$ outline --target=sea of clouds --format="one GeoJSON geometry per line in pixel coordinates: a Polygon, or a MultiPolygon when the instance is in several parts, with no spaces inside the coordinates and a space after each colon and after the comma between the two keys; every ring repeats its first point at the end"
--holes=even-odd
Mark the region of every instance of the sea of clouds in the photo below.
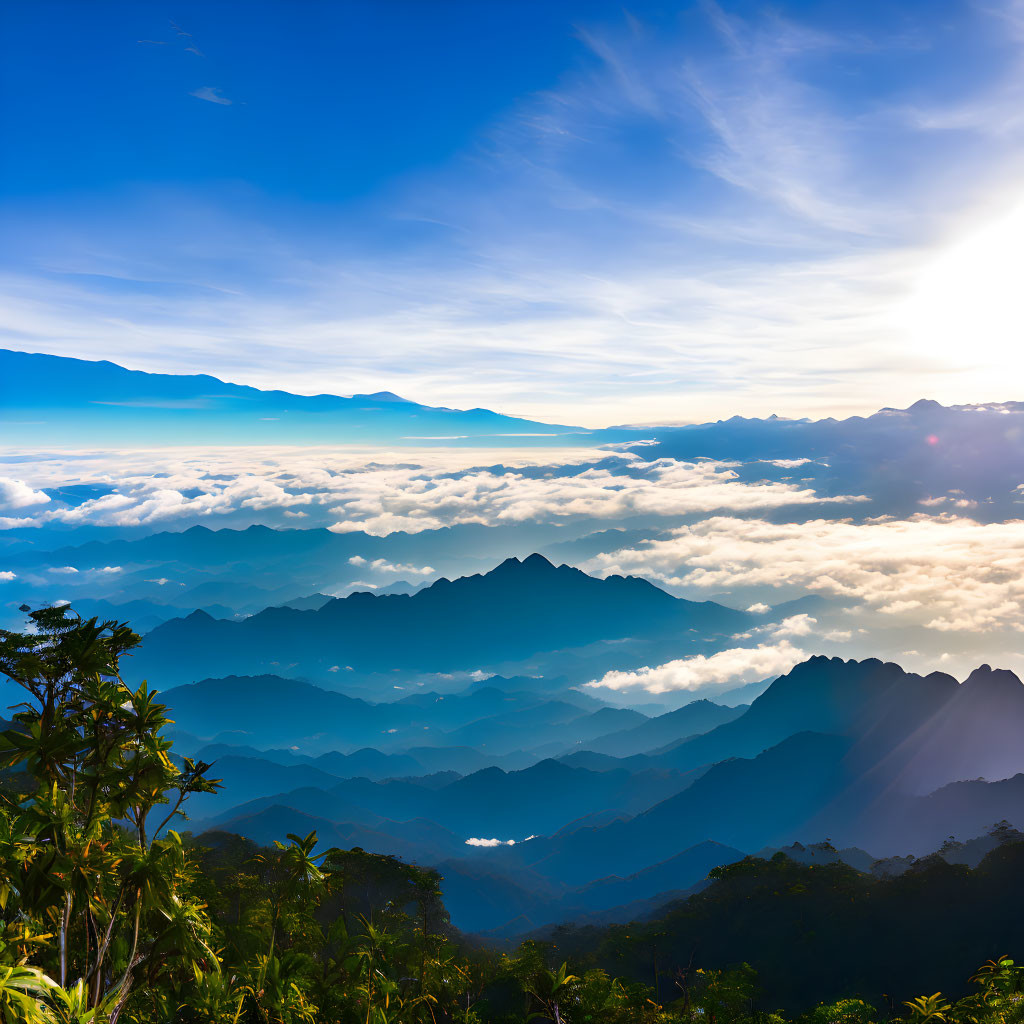
{"type": "MultiPolygon", "coordinates": [[[[809,505],[823,501],[808,484],[790,476],[750,483],[739,480],[733,464],[708,461],[644,460],[634,451],[528,449],[488,452],[485,464],[479,450],[439,449],[408,450],[291,448],[169,449],[56,455],[0,467],[0,521],[0,527],[28,527],[56,523],[127,527],[202,522],[248,513],[252,521],[263,521],[271,511],[298,521],[295,526],[325,526],[337,532],[360,530],[381,537],[398,531],[412,533],[470,522],[486,524],[588,517],[616,521],[642,515],[664,517],[809,505]],[[69,506],[59,492],[70,485],[94,487],[97,495],[69,506]]],[[[828,501],[855,502],[862,499],[852,496],[828,501]]]]}
{"type": "MultiPolygon", "coordinates": [[[[198,524],[239,528],[253,523],[387,537],[397,532],[415,535],[461,525],[558,524],[568,536],[601,538],[569,560],[592,575],[641,575],[678,596],[761,610],[812,595],[818,602],[737,637],[735,647],[702,659],[685,659],[597,680],[605,689],[667,690],[724,687],[773,675],[812,653],[885,656],[919,670],[941,667],[966,672],[981,659],[1024,669],[1017,647],[1024,624],[1024,521],[977,522],[966,508],[926,507],[910,517],[865,516],[861,495],[821,496],[799,461],[758,464],[760,480],[738,463],[642,458],[643,446],[622,450],[571,448],[486,451],[468,449],[240,448],[57,452],[42,456],[8,452],[0,460],[0,534],[23,537],[38,530],[40,550],[75,544],[78,527],[139,531],[180,530],[198,524]]],[[[420,560],[354,559],[379,585],[401,577],[427,583],[447,570],[427,555],[420,560]]],[[[0,583],[16,579],[0,551],[0,583]]]]}

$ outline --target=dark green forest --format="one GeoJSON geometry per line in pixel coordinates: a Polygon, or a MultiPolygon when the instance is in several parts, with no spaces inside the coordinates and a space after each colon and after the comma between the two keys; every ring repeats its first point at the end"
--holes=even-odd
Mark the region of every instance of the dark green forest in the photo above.
{"type": "Polygon", "coordinates": [[[444,880],[437,872],[361,850],[321,849],[316,834],[284,836],[270,849],[221,831],[195,836],[173,830],[192,795],[217,789],[215,765],[175,757],[166,734],[172,714],[146,685],[130,688],[120,678],[120,661],[140,639],[126,624],[81,619],[64,607],[30,612],[31,631],[0,633],[0,672],[26,691],[0,741],[0,920],[0,1014],[6,1024],[152,1022],[389,1024],[393,1022],[659,1022],[855,1024],[887,1020],[975,1024],[1024,1018],[1024,971],[1011,960],[1024,932],[1024,847],[1012,833],[974,869],[933,856],[894,877],[872,877],[839,863],[802,865],[780,854],[769,860],[751,858],[714,870],[708,887],[648,922],[602,928],[561,928],[509,950],[486,947],[452,929],[443,902],[444,880]]]}

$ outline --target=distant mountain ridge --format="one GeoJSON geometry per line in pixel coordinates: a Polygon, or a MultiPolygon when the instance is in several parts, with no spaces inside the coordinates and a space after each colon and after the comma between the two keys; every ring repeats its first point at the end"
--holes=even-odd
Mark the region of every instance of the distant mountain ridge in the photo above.
{"type": "Polygon", "coordinates": [[[986,493],[1004,512],[1024,466],[1024,451],[1015,439],[1024,421],[1024,402],[1000,402],[948,407],[924,398],[905,409],[882,408],[874,414],[843,419],[731,418],[692,424],[623,425],[594,429],[536,421],[481,409],[459,410],[418,404],[386,391],[350,396],[331,394],[307,396],[228,383],[208,375],[161,374],[127,369],[115,363],[0,349],[0,425],[9,443],[61,443],[73,429],[77,440],[120,445],[131,435],[136,443],[164,444],[373,442],[495,445],[564,443],[573,436],[585,445],[653,438],[658,443],[636,450],[642,458],[707,458],[733,460],[830,459],[809,469],[832,493],[875,493],[912,507],[921,497],[961,489],[971,495],[986,493]]]}
{"type": "MultiPolygon", "coordinates": [[[[488,526],[470,523],[413,533],[396,532],[382,537],[357,531],[338,533],[325,528],[301,529],[254,524],[243,528],[192,526],[177,531],[165,530],[144,536],[92,539],[69,546],[66,534],[32,535],[20,548],[4,552],[3,566],[18,572],[17,604],[47,603],[58,598],[92,602],[105,599],[110,615],[130,620],[139,632],[147,632],[160,623],[202,607],[218,617],[249,614],[329,589],[331,593],[370,590],[363,563],[381,559],[390,563],[447,566],[449,576],[472,574],[510,554],[525,556],[559,534],[559,527],[525,524],[488,526]],[[60,577],[59,587],[47,570],[54,565],[77,568],[78,574],[60,577]],[[86,575],[86,570],[120,566],[120,573],[86,575]],[[78,587],[68,592],[69,581],[78,587]]],[[[411,592],[422,587],[424,580],[415,585],[378,587],[373,593],[411,592]]]]}
{"type": "Polygon", "coordinates": [[[588,750],[621,758],[649,751],[660,746],[673,745],[689,737],[709,730],[737,718],[747,709],[745,705],[741,707],[726,707],[705,699],[694,701],[676,710],[645,721],[626,729],[615,731],[599,737],[586,745],[588,750]]]}
{"type": "Polygon", "coordinates": [[[633,818],[496,852],[498,861],[519,863],[575,885],[609,871],[635,870],[706,838],[744,849],[833,836],[846,844],[885,851],[906,848],[928,853],[951,832],[966,830],[968,837],[999,818],[1024,825],[1024,805],[1019,800],[1024,773],[1024,751],[1019,742],[1024,714],[1024,684],[1012,673],[981,666],[963,685],[941,672],[922,677],[874,659],[859,662],[815,656],[781,677],[739,718],[643,759],[644,766],[680,770],[712,763],[687,789],[633,818]],[[963,723],[962,740],[950,755],[947,722],[963,723]],[[953,781],[976,779],[987,770],[990,781],[953,781]]]}
{"type": "Polygon", "coordinates": [[[340,443],[413,440],[499,439],[517,435],[527,441],[569,433],[586,434],[583,428],[548,424],[480,409],[461,410],[417,404],[388,392],[346,396],[327,394],[305,396],[229,383],[212,376],[152,373],[124,368],[115,363],[0,349],[0,426],[9,442],[60,443],[73,428],[77,440],[121,445],[129,435],[135,443],[216,443],[272,441],[295,443],[340,443]],[[25,424],[26,413],[32,413],[33,422],[25,424]]]}
{"type": "MultiPolygon", "coordinates": [[[[567,690],[558,701],[543,694],[508,692],[488,686],[448,695],[419,691],[399,700],[373,702],[298,680],[268,675],[211,678],[167,690],[162,696],[174,710],[176,725],[197,740],[253,748],[286,745],[307,755],[323,751],[325,756],[338,757],[345,749],[366,751],[372,745],[380,757],[394,748],[406,753],[411,747],[422,748],[419,759],[427,758],[429,749],[466,749],[460,732],[473,723],[478,739],[484,743],[491,737],[490,727],[508,729],[509,718],[522,717],[524,737],[534,743],[542,741],[550,726],[567,737],[575,737],[578,728],[587,738],[604,729],[608,719],[600,702],[586,694],[567,690]]],[[[486,766],[498,762],[497,751],[489,751],[486,766]]],[[[643,716],[626,711],[629,721],[643,716]]]]}
{"type": "Polygon", "coordinates": [[[920,400],[905,409],[885,408],[873,414],[842,419],[747,419],[737,416],[717,422],[655,428],[650,432],[657,442],[635,450],[644,459],[700,457],[754,462],[739,472],[745,478],[755,478],[759,470],[754,460],[804,460],[799,475],[823,495],[857,494],[871,499],[857,506],[858,516],[910,514],[921,511],[921,502],[930,503],[927,508],[954,511],[958,501],[970,501],[971,515],[985,522],[1019,517],[1018,485],[1024,477],[1024,446],[1019,442],[1024,428],[1024,402],[1004,402],[946,407],[932,400],[920,400]]]}
{"type": "Polygon", "coordinates": [[[315,678],[350,667],[360,669],[475,670],[546,653],[633,638],[660,640],[676,647],[696,641],[686,631],[694,630],[701,642],[748,628],[754,616],[711,602],[692,602],[673,597],[639,577],[611,576],[599,579],[567,565],[556,566],[536,553],[523,560],[509,558],[489,572],[452,580],[442,578],[413,594],[377,596],[361,592],[330,601],[318,610],[270,608],[241,621],[216,620],[201,611],[163,624],[147,635],[129,670],[133,677],[145,677],[163,685],[207,676],[278,673],[284,665],[291,674],[315,678]]]}
{"type": "MultiPolygon", "coordinates": [[[[942,673],[920,676],[883,661],[812,657],[778,679],[747,709],[718,709],[701,701],[604,736],[631,749],[639,734],[652,744],[677,725],[680,739],[659,749],[617,757],[584,749],[512,772],[489,766],[460,778],[451,773],[407,779],[331,778],[350,769],[346,755],[326,755],[291,765],[225,750],[219,754],[226,782],[242,805],[200,797],[196,809],[210,814],[205,824],[260,836],[314,819],[324,823],[326,833],[432,862],[444,860],[463,922],[513,935],[543,923],[685,890],[702,881],[679,851],[709,849],[711,858],[825,839],[866,851],[861,858],[933,851],[950,832],[968,840],[1001,819],[1024,826],[1024,686],[1013,673],[981,666],[962,684],[942,673]],[[470,836],[516,844],[472,848],[464,845],[470,836]],[[739,716],[715,724],[720,714],[739,716]]],[[[490,686],[457,696],[416,693],[395,705],[369,705],[346,697],[338,703],[352,728],[358,716],[443,716],[448,723],[513,706],[568,738],[578,722],[604,721],[604,712],[580,708],[581,717],[547,696],[490,686]]],[[[188,719],[208,703],[212,692],[200,685],[164,694],[188,719]]],[[[302,684],[277,679],[299,702],[292,708],[279,699],[282,723],[311,714],[301,704],[302,684]]],[[[257,703],[236,702],[238,727],[266,716],[257,703]]],[[[406,761],[377,758],[375,764],[405,767],[423,755],[409,747],[406,761]]],[[[244,689],[246,679],[219,683],[244,689]]],[[[477,720],[482,736],[488,719],[477,720]]]]}
{"type": "MultiPolygon", "coordinates": [[[[287,791],[269,789],[270,795],[256,796],[206,819],[205,824],[220,827],[230,818],[262,812],[269,806],[282,805],[339,822],[377,825],[383,820],[404,822],[423,817],[460,836],[453,852],[462,851],[464,840],[475,837],[521,840],[534,833],[551,834],[568,821],[611,808],[631,816],[688,786],[693,780],[683,774],[658,770],[593,772],[548,758],[520,771],[506,772],[495,766],[433,786],[429,781],[396,779],[374,782],[361,778],[338,780],[309,765],[283,767],[247,758],[222,758],[218,765],[230,778],[259,789],[260,781],[245,778],[259,772],[269,778],[294,778],[296,787],[287,791]]],[[[193,801],[193,814],[205,816],[222,801],[216,798],[193,801]]]]}

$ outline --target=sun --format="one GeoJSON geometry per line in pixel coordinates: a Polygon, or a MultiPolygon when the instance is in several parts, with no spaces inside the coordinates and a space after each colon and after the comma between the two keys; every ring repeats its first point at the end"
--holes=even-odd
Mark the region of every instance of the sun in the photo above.
{"type": "Polygon", "coordinates": [[[924,263],[900,316],[917,352],[954,370],[962,370],[976,387],[1005,387],[1013,382],[1006,380],[1007,372],[1024,371],[1024,202],[1019,202],[1003,216],[961,237],[924,263]]]}

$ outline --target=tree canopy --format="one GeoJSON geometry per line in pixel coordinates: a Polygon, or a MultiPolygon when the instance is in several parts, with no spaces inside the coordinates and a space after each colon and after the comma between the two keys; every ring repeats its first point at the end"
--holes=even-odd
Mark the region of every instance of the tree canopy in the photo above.
{"type": "Polygon", "coordinates": [[[931,962],[932,975],[944,975],[963,955],[962,929],[974,905],[991,941],[1006,938],[1005,921],[1017,921],[1022,847],[1010,836],[977,872],[936,862],[896,879],[879,881],[839,865],[800,866],[780,855],[769,862],[752,858],[715,871],[712,886],[655,921],[606,929],[562,929],[549,942],[529,941],[506,953],[466,942],[449,924],[439,872],[359,849],[320,849],[316,834],[288,835],[268,849],[226,832],[176,832],[193,794],[216,790],[215,766],[174,755],[166,730],[169,711],[145,683],[132,688],[121,678],[120,663],[141,641],[125,623],[80,618],[66,607],[35,610],[25,633],[0,631],[0,673],[21,686],[25,693],[0,741],[0,1021],[17,1024],[399,1024],[550,1021],[556,1024],[784,1024],[777,1005],[789,1005],[805,1024],[862,1024],[897,1017],[914,1024],[1012,1022],[1024,1017],[1024,973],[1008,956],[995,957],[974,974],[970,993],[949,999],[939,992],[877,1006],[860,996],[866,953],[882,925],[894,928],[908,955],[888,963],[895,993],[920,976],[922,937],[944,935],[952,954],[931,962]]]}

